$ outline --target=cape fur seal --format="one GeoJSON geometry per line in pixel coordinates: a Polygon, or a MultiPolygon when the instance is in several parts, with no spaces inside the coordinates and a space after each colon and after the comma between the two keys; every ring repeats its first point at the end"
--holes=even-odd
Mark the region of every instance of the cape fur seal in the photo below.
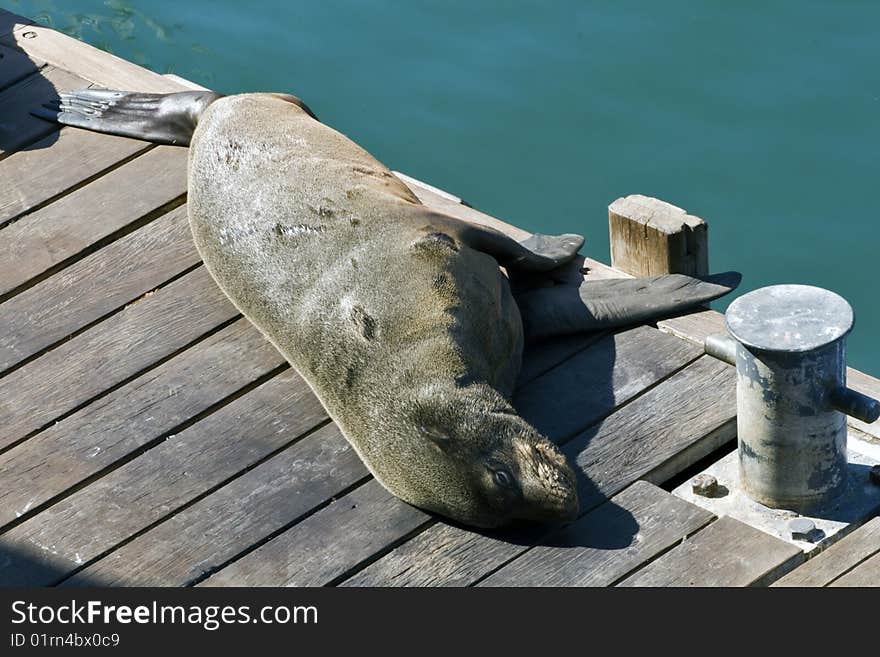
{"type": "Polygon", "coordinates": [[[576,476],[560,451],[518,415],[509,402],[518,375],[524,339],[623,325],[704,302],[731,291],[737,280],[702,281],[684,276],[512,288],[499,263],[512,275],[551,271],[573,258],[584,241],[579,235],[536,236],[520,244],[497,231],[467,223],[425,207],[401,181],[363,149],[323,123],[296,97],[279,94],[248,94],[224,97],[206,91],[160,95],[104,90],[81,90],[61,95],[60,103],[35,111],[37,115],[69,125],[163,143],[190,145],[188,213],[195,242],[209,272],[237,308],[256,325],[306,380],[377,480],[402,500],[469,525],[492,528],[513,520],[560,521],[577,516],[576,476]]]}

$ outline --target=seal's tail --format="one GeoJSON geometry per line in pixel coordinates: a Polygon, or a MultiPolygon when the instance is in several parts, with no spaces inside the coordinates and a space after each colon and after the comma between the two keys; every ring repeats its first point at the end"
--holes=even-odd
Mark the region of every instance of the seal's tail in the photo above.
{"type": "Polygon", "coordinates": [[[31,111],[34,115],[47,120],[109,134],[136,138],[157,143],[188,146],[199,117],[209,104],[222,96],[209,91],[190,91],[166,94],[152,94],[100,89],[80,89],[67,93],[61,93],[59,100],[31,111]]]}

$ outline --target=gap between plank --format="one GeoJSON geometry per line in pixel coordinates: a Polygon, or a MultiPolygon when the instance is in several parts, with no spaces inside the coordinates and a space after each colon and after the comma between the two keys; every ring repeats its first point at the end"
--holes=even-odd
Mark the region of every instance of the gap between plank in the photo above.
{"type": "MultiPolygon", "coordinates": [[[[198,576],[189,580],[181,586],[186,587],[194,587],[242,558],[253,552],[306,519],[326,508],[339,499],[349,494],[367,483],[373,479],[372,475],[368,474],[296,517],[245,548],[220,564],[209,569],[198,576]]],[[[325,421],[320,425],[323,427],[330,423],[325,421]]]]}
{"type": "Polygon", "coordinates": [[[285,363],[262,375],[203,410],[172,427],[155,438],[141,445],[98,471],[75,483],[49,499],[24,513],[0,528],[0,535],[5,533],[80,490],[161,444],[165,442],[171,437],[183,431],[263,384],[290,367],[285,363]]]}
{"type": "Polygon", "coordinates": [[[175,350],[97,394],[31,431],[21,438],[0,449],[0,455],[5,453],[53,425],[61,421],[134,380],[146,373],[162,365],[183,352],[227,327],[243,316],[238,314],[233,317],[222,322],[188,343],[175,350]]]}
{"type": "Polygon", "coordinates": [[[96,252],[102,248],[144,226],[174,209],[186,203],[187,194],[184,193],[147,213],[138,219],[90,244],[80,251],[57,263],[44,271],[5,293],[0,296],[0,303],[4,303],[10,299],[67,268],[76,262],[96,252]]]}
{"type": "MultiPolygon", "coordinates": [[[[145,154],[152,149],[157,147],[157,144],[145,143],[144,148],[123,158],[94,174],[78,182],[56,194],[35,204],[24,211],[0,223],[0,230],[28,217],[29,215],[46,207],[52,203],[63,198],[122,166],[145,154]]],[[[40,139],[46,139],[45,136],[40,139]]]]}
{"type": "Polygon", "coordinates": [[[328,417],[308,430],[300,434],[258,460],[206,490],[167,514],[132,534],[91,559],[84,562],[57,580],[48,585],[55,586],[109,555],[114,551],[122,547],[194,505],[233,481],[244,475],[331,423],[333,421],[328,417]]]}
{"type": "Polygon", "coordinates": [[[11,374],[20,368],[62,345],[72,339],[122,311],[145,296],[153,293],[171,284],[202,266],[201,261],[181,271],[150,290],[140,294],[92,321],[34,353],[4,370],[0,370],[0,379],[11,374]]]}

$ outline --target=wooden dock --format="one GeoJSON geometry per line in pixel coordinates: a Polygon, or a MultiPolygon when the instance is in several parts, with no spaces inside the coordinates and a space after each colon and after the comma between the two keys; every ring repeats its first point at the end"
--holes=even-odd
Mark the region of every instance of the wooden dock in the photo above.
{"type": "MultiPolygon", "coordinates": [[[[671,483],[704,457],[730,449],[736,430],[733,368],[702,353],[702,338],[722,327],[722,316],[710,310],[620,331],[551,341],[527,352],[515,404],[523,416],[562,447],[581,471],[582,516],[566,528],[481,533],[451,525],[395,499],[373,480],[301,378],[224,297],[199,261],[186,222],[186,150],[51,125],[27,113],[63,91],[91,85],[154,92],[181,90],[183,85],[0,10],[0,486],[0,585],[199,585],[454,585],[855,585],[880,584],[880,519],[874,520],[807,563],[800,549],[727,517],[719,518],[670,494],[671,483]]],[[[469,220],[490,223],[518,237],[525,234],[407,176],[401,176],[425,204],[469,220]]],[[[849,385],[869,394],[880,394],[880,380],[851,370],[849,385]]],[[[587,258],[588,277],[627,275],[587,258]]],[[[850,423],[866,440],[880,441],[880,426],[850,423]]]]}

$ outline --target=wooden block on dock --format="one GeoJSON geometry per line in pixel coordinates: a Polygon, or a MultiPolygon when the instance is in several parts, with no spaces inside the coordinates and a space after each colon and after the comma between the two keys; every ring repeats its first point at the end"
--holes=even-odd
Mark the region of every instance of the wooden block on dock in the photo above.
{"type": "Polygon", "coordinates": [[[638,277],[677,273],[700,276],[708,274],[707,227],[704,221],[698,217],[690,215],[684,210],[661,200],[640,195],[631,195],[616,200],[609,207],[609,224],[612,267],[638,277]]]}
{"type": "Polygon", "coordinates": [[[621,586],[669,586],[676,587],[741,586],[761,586],[773,581],[782,573],[797,565],[804,557],[801,549],[725,515],[715,522],[621,583],[621,586]]]}
{"type": "MultiPolygon", "coordinates": [[[[818,587],[837,585],[837,581],[851,571],[857,570],[864,563],[880,554],[880,518],[875,518],[776,582],[773,586],[786,587],[818,587]]],[[[873,585],[880,585],[880,570],[873,585]]]]}

